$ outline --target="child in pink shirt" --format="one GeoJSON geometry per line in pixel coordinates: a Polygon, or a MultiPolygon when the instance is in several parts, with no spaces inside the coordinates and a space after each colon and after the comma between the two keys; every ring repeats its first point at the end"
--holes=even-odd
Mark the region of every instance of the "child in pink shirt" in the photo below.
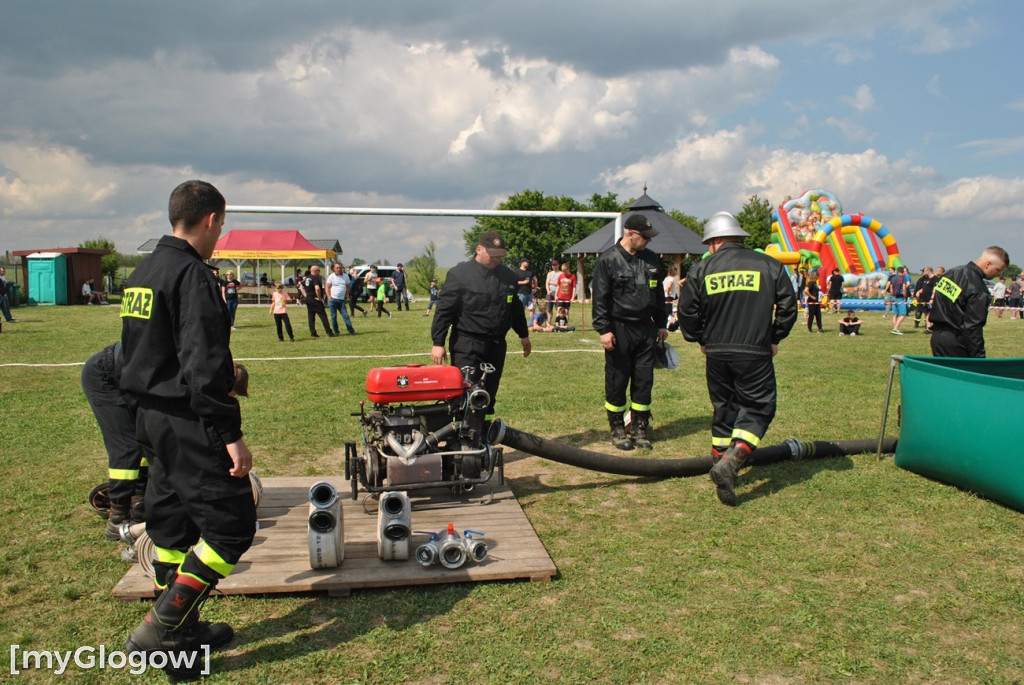
{"type": "Polygon", "coordinates": [[[282,283],[276,282],[274,291],[272,297],[272,302],[270,310],[274,317],[278,337],[280,341],[284,340],[282,328],[282,323],[286,330],[291,341],[295,342],[293,331],[287,311],[287,302],[293,299],[284,289],[282,283]]]}

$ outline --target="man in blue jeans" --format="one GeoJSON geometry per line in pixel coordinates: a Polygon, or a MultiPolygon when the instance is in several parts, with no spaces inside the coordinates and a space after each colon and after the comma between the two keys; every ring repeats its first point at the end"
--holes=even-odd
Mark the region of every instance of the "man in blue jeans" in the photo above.
{"type": "Polygon", "coordinates": [[[396,265],[396,270],[391,276],[395,291],[395,300],[398,310],[401,312],[403,300],[405,304],[405,310],[409,312],[409,301],[407,291],[407,285],[406,278],[407,274],[404,270],[404,264],[400,263],[396,265]]]}
{"type": "Polygon", "coordinates": [[[344,272],[342,264],[334,263],[332,274],[328,276],[326,284],[331,323],[334,335],[340,335],[337,318],[339,310],[349,334],[355,334],[347,308],[347,296],[350,282],[348,276],[344,272]]]}

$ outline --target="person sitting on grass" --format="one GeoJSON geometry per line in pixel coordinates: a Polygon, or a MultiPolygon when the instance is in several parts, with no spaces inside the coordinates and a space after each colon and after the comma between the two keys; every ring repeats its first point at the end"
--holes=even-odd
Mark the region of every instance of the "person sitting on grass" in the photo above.
{"type": "Polygon", "coordinates": [[[548,316],[546,308],[546,301],[540,300],[536,302],[536,309],[531,316],[529,330],[536,332],[551,332],[555,330],[553,326],[548,323],[548,316]]]}
{"type": "Polygon", "coordinates": [[[571,332],[575,330],[575,327],[569,325],[568,315],[568,311],[566,307],[558,307],[553,326],[555,332],[571,332]]]}
{"type": "Polygon", "coordinates": [[[839,326],[840,330],[839,335],[844,336],[851,335],[856,337],[859,333],[860,327],[862,322],[852,310],[848,310],[845,317],[840,321],[839,326]]]}

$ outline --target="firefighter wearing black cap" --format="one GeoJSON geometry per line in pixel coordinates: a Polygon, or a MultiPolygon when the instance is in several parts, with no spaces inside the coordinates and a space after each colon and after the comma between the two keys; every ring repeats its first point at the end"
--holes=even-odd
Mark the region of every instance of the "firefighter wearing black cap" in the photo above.
{"type": "Polygon", "coordinates": [[[930,319],[932,326],[931,348],[934,356],[984,358],[986,354],[983,330],[986,323],[991,296],[983,279],[995,279],[1009,264],[1008,254],[1002,247],[992,246],[986,249],[979,258],[962,266],[952,268],[944,274],[935,285],[930,319]]]}
{"type": "Polygon", "coordinates": [[[778,343],[789,334],[797,318],[797,303],[792,285],[781,262],[744,246],[742,239],[748,235],[729,212],[717,212],[705,223],[703,243],[709,246],[710,255],[691,270],[681,291],[678,309],[679,322],[686,341],[699,343],[706,358],[706,379],[713,408],[712,439],[713,466],[710,474],[723,504],[735,506],[735,478],[767,430],[776,412],[777,393],[773,359],[778,350],[778,343]]]}
{"type": "MultiPolygon", "coordinates": [[[[125,644],[125,652],[197,652],[203,644],[215,647],[232,639],[231,626],[198,621],[200,606],[218,581],[228,575],[252,542],[255,533],[256,515],[249,478],[253,458],[242,436],[239,403],[231,394],[235,371],[229,345],[230,319],[213,275],[202,260],[210,258],[225,221],[225,198],[210,183],[189,180],[176,188],[169,199],[169,216],[174,235],[162,237],[152,255],[140,264],[127,283],[121,308],[124,363],[120,388],[137,407],[137,435],[151,463],[146,497],[147,531],[155,546],[154,571],[158,599],[125,644]]],[[[195,669],[186,668],[173,675],[196,676],[195,669]]]]}
{"type": "Polygon", "coordinates": [[[515,274],[500,262],[507,252],[503,237],[493,230],[481,234],[473,259],[458,264],[449,271],[441,292],[431,328],[432,346],[431,359],[436,364],[444,364],[446,359],[445,341],[447,336],[451,357],[451,364],[461,369],[470,368],[470,383],[476,383],[481,377],[480,363],[490,363],[495,369],[484,378],[484,386],[491,399],[485,413],[492,416],[506,354],[506,335],[510,328],[520,337],[524,357],[529,357],[532,348],[523,305],[516,295],[517,281],[515,274]]]}
{"type": "Polygon", "coordinates": [[[594,328],[600,335],[605,354],[605,404],[613,445],[620,450],[650,449],[652,445],[647,433],[651,415],[651,396],[653,385],[656,342],[667,340],[667,315],[664,304],[663,276],[658,256],[646,246],[658,232],[643,214],[633,213],[624,222],[624,233],[620,241],[600,256],[596,262],[592,281],[593,295],[592,315],[594,328]],[[632,438],[625,430],[624,413],[627,409],[631,410],[632,438]],[[626,397],[627,386],[630,391],[630,402],[626,397]]]}

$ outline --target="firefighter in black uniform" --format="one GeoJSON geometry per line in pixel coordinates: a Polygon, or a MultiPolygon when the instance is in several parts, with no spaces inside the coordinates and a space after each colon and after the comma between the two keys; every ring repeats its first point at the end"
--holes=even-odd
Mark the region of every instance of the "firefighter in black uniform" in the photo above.
{"type": "Polygon", "coordinates": [[[592,315],[594,328],[599,334],[605,353],[605,406],[611,430],[611,441],[617,449],[630,450],[636,447],[649,450],[652,446],[647,434],[651,413],[651,396],[653,385],[656,342],[664,342],[668,335],[662,272],[658,256],[646,247],[658,232],[643,214],[635,213],[625,218],[623,235],[619,242],[600,256],[596,262],[592,281],[593,297],[592,315]],[[624,411],[631,409],[632,438],[627,434],[624,423],[624,411]],[[628,405],[626,397],[627,385],[631,396],[628,405]]]}
{"type": "Polygon", "coordinates": [[[316,320],[318,316],[322,323],[328,337],[336,337],[328,323],[324,302],[326,300],[323,280],[320,274],[320,267],[316,265],[311,265],[307,274],[299,283],[299,289],[307,308],[308,327],[312,338],[318,338],[316,327],[316,320]]]}
{"type": "Polygon", "coordinates": [[[931,349],[935,357],[963,357],[984,358],[986,354],[983,333],[991,297],[984,280],[996,278],[1009,264],[1008,254],[1002,247],[992,246],[986,249],[979,258],[962,266],[951,268],[938,281],[935,286],[930,320],[932,325],[931,349]]]}
{"type": "MultiPolygon", "coordinates": [[[[200,606],[217,582],[228,575],[251,544],[255,533],[256,513],[249,478],[253,458],[242,436],[239,402],[230,395],[234,381],[234,365],[229,348],[230,318],[213,275],[202,260],[210,257],[224,225],[226,206],[223,196],[209,183],[189,180],[176,188],[169,199],[169,216],[174,235],[162,237],[152,255],[140,264],[127,282],[121,309],[124,362],[120,389],[137,407],[137,436],[151,462],[146,496],[147,531],[155,546],[154,571],[158,600],[124,645],[125,652],[188,652],[195,656],[202,645],[217,646],[231,640],[233,632],[229,625],[198,621],[200,606]]],[[[190,667],[165,669],[175,675],[194,676],[203,665],[197,660],[190,667]]]]}
{"type": "Polygon", "coordinates": [[[431,328],[432,346],[431,359],[436,364],[443,364],[447,356],[444,345],[447,336],[452,365],[464,370],[469,366],[469,381],[476,384],[481,376],[480,363],[490,363],[495,369],[484,378],[484,386],[490,397],[490,403],[485,412],[488,418],[492,417],[507,349],[506,335],[510,328],[520,337],[524,357],[529,357],[532,348],[523,305],[516,295],[517,280],[513,272],[500,262],[507,252],[504,239],[496,231],[486,231],[479,239],[474,258],[458,264],[449,271],[441,293],[431,328]]]}
{"type": "Polygon", "coordinates": [[[767,430],[776,413],[777,393],[773,361],[779,342],[789,334],[797,318],[797,300],[784,267],[779,261],[744,246],[741,239],[748,236],[731,214],[718,211],[705,224],[703,243],[709,245],[710,255],[691,270],[681,292],[678,313],[681,328],[687,341],[699,343],[706,358],[706,379],[713,407],[712,452],[714,463],[710,475],[717,488],[717,495],[724,504],[735,506],[735,477],[767,430]]]}
{"type": "Polygon", "coordinates": [[[136,414],[123,398],[120,389],[120,379],[123,363],[122,346],[120,340],[91,356],[84,365],[81,377],[82,389],[99,426],[108,456],[108,495],[110,506],[105,533],[106,540],[116,541],[120,539],[119,526],[125,522],[144,522],[144,495],[149,465],[135,435],[136,414]]]}

